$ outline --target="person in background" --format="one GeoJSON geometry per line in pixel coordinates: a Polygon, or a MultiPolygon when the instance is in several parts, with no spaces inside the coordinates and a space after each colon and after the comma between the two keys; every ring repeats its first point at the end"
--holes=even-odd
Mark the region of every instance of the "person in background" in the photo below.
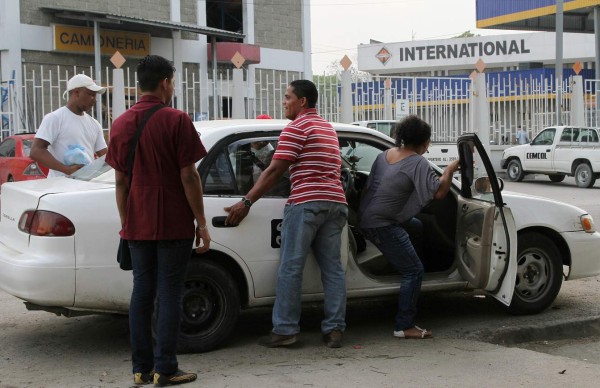
{"type": "Polygon", "coordinates": [[[179,370],[177,356],[177,341],[180,327],[184,281],[195,238],[196,245],[204,243],[195,250],[199,255],[209,250],[210,240],[204,213],[202,185],[195,163],[207,154],[190,117],[185,112],[169,107],[174,91],[174,68],[168,60],[154,54],[141,60],[137,67],[138,84],[142,94],[139,101],[116,119],[113,123],[106,162],[115,169],[116,200],[122,226],[121,237],[129,241],[133,270],[133,286],[129,314],[134,384],[155,384],[159,386],[182,384],[195,381],[198,375],[179,370]],[[130,183],[128,159],[130,145],[139,124],[148,112],[158,106],[164,106],[150,117],[142,131],[135,154],[130,183]],[[152,337],[152,325],[154,312],[156,316],[156,338],[152,337]]]}
{"type": "Polygon", "coordinates": [[[296,342],[300,329],[302,276],[304,267],[311,248],[320,267],[324,293],[324,317],[321,328],[325,345],[331,348],[339,348],[346,325],[345,321],[346,301],[345,275],[341,260],[341,234],[347,220],[348,209],[340,178],[341,162],[338,138],[334,128],[317,113],[316,107],[318,92],[314,84],[307,80],[295,80],[288,85],[283,104],[286,117],[292,121],[281,132],[273,159],[254,186],[239,203],[224,209],[229,213],[225,225],[238,225],[248,214],[251,206],[271,188],[289,168],[291,176],[291,192],[284,210],[281,238],[280,264],[277,279],[275,304],[272,315],[273,328],[271,334],[258,340],[260,345],[268,347],[288,346],[296,342]]]}
{"type": "Polygon", "coordinates": [[[528,144],[527,133],[520,125],[517,129],[516,137],[517,137],[518,144],[528,144]]]}
{"type": "Polygon", "coordinates": [[[87,113],[95,105],[97,94],[103,94],[107,89],[97,85],[91,78],[83,74],[78,74],[68,80],[67,85],[68,100],[66,105],[46,115],[43,119],[33,141],[30,153],[31,159],[50,168],[48,177],[53,177],[69,175],[81,168],[84,164],[70,164],[64,157],[71,150],[84,152],[77,160],[92,160],[96,157],[103,156],[108,151],[100,123],[87,113]]]}
{"type": "Polygon", "coordinates": [[[363,235],[377,246],[384,256],[399,271],[401,284],[399,292],[398,309],[393,336],[400,338],[432,338],[432,332],[421,328],[415,324],[417,304],[424,272],[424,268],[407,230],[414,231],[418,234],[423,225],[415,216],[433,199],[443,199],[449,191],[453,173],[459,168],[459,159],[450,163],[439,178],[431,168],[427,159],[422,156],[430,146],[431,126],[413,114],[397,124],[396,135],[396,146],[378,155],[372,167],[367,183],[366,193],[361,202],[359,210],[360,226],[363,235]]]}

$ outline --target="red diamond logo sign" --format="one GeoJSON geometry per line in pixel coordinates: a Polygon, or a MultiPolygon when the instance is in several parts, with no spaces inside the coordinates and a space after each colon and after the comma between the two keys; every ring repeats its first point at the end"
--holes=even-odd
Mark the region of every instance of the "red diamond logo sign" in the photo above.
{"type": "Polygon", "coordinates": [[[376,58],[384,65],[388,62],[392,55],[391,54],[384,46],[376,55],[376,58]]]}

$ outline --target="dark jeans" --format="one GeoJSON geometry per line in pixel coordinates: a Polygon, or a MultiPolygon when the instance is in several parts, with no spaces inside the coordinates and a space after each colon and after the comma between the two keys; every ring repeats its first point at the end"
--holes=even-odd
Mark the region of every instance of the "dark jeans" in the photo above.
{"type": "Polygon", "coordinates": [[[416,308],[424,272],[424,268],[418,255],[414,248],[406,229],[419,231],[421,223],[418,219],[414,218],[402,225],[397,224],[376,228],[369,228],[363,229],[363,233],[366,238],[372,241],[383,254],[386,259],[400,272],[401,278],[401,283],[399,292],[398,309],[395,326],[395,331],[408,329],[415,326],[416,308]]]}
{"type": "Polygon", "coordinates": [[[176,354],[180,322],[183,285],[187,268],[191,255],[193,240],[188,238],[181,240],[143,241],[129,241],[133,268],[133,290],[130,303],[129,318],[131,340],[133,373],[146,373],[153,369],[164,374],[171,374],[177,372],[178,364],[176,354]],[[156,322],[156,344],[153,350],[152,331],[152,318],[156,294],[158,297],[158,308],[156,322]]]}

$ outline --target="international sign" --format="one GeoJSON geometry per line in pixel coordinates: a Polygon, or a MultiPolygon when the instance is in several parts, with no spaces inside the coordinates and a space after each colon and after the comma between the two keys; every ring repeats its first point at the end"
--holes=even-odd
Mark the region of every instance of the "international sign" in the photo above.
{"type": "Polygon", "coordinates": [[[409,115],[409,100],[405,99],[397,99],[396,102],[396,112],[395,116],[397,120],[399,120],[409,115]]]}
{"type": "MultiPolygon", "coordinates": [[[[111,55],[116,51],[128,56],[143,57],[150,53],[150,34],[140,33],[125,31],[108,30],[100,29],[100,45],[101,53],[107,55],[111,55]]],[[[53,26],[54,40],[54,50],[60,52],[83,53],[94,54],[94,29],[89,27],[81,27],[55,24],[53,26]]]]}
{"type": "Polygon", "coordinates": [[[391,54],[384,46],[376,55],[380,62],[385,65],[389,60],[391,58],[391,54]]]}

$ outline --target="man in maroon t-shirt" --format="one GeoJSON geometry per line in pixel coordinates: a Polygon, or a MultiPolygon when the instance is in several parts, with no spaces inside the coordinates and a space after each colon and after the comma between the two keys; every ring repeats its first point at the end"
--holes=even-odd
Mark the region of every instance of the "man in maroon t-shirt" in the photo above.
{"type": "Polygon", "coordinates": [[[297,80],[290,83],[284,97],[284,109],[287,118],[293,120],[281,133],[276,151],[269,166],[264,170],[253,187],[240,202],[225,210],[229,212],[226,223],[236,225],[247,216],[251,205],[263,195],[278,181],[280,176],[289,169],[291,181],[291,193],[285,208],[281,233],[282,239],[274,309],[272,315],[273,329],[270,335],[259,340],[259,344],[269,347],[287,346],[294,343],[300,328],[302,274],[307,257],[312,249],[321,270],[324,295],[324,317],[321,327],[325,344],[331,348],[339,348],[345,328],[346,291],[344,270],[341,261],[341,234],[347,220],[348,210],[340,179],[341,161],[338,139],[334,128],[316,112],[318,92],[314,84],[307,80],[297,80]]]}
{"type": "Polygon", "coordinates": [[[176,354],[180,320],[183,284],[194,241],[204,243],[196,249],[197,254],[209,250],[210,239],[204,213],[201,182],[195,163],[207,154],[187,113],[168,107],[174,92],[174,67],[164,58],[152,54],[141,60],[137,68],[138,83],[142,94],[140,100],[113,123],[106,161],[115,169],[116,199],[122,226],[121,237],[129,241],[133,270],[133,288],[129,313],[134,384],[154,383],[160,386],[180,384],[194,381],[197,375],[179,370],[176,354]],[[132,172],[129,177],[128,153],[138,126],[148,111],[160,105],[165,105],[150,117],[142,130],[134,156],[132,172]],[[152,318],[156,294],[159,297],[156,323],[156,344],[153,349],[152,318]]]}

